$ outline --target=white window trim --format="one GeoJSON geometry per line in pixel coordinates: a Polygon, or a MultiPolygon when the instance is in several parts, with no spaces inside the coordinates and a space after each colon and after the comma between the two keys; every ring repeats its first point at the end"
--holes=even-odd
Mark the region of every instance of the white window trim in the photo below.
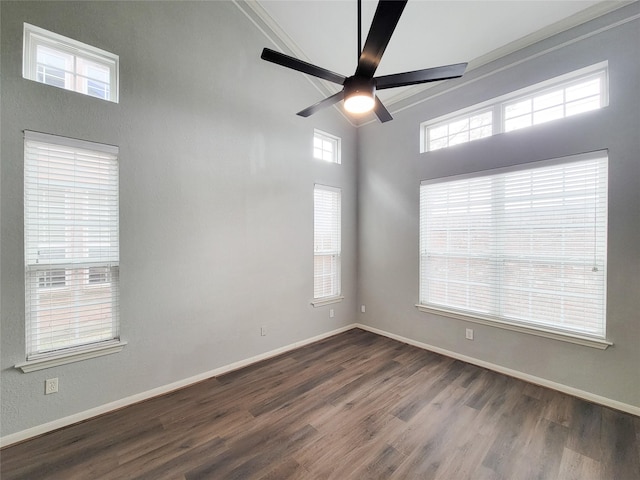
{"type": "Polygon", "coordinates": [[[57,355],[47,355],[40,358],[35,358],[15,365],[15,369],[19,369],[24,373],[28,373],[67,364],[103,356],[120,352],[127,345],[127,341],[117,340],[93,345],[78,347],[74,349],[69,349],[57,355]]]}
{"type": "MultiPolygon", "coordinates": [[[[418,303],[414,305],[420,312],[439,315],[503,329],[566,342],[603,350],[615,344],[606,338],[586,335],[582,335],[576,332],[564,331],[560,328],[546,328],[540,325],[510,322],[508,320],[474,312],[458,310],[444,306],[429,305],[418,303]]],[[[569,156],[573,160],[582,160],[608,154],[607,150],[569,156]]],[[[513,171],[530,168],[530,164],[527,163],[515,166],[491,170],[492,173],[498,173],[502,171],[513,171]]],[[[545,164],[560,164],[567,160],[567,156],[547,161],[535,162],[539,165],[545,164]]],[[[487,174],[487,170],[466,175],[461,175],[457,178],[467,178],[487,174]]],[[[422,181],[420,185],[441,181],[440,179],[422,181]]]]}
{"type": "Polygon", "coordinates": [[[344,296],[340,295],[341,296],[325,297],[324,297],[312,300],[310,303],[315,308],[327,305],[332,304],[338,303],[344,300],[344,296]]]}
{"type": "MultiPolygon", "coordinates": [[[[542,93],[547,90],[552,90],[561,86],[578,83],[592,76],[601,75],[602,81],[602,104],[601,109],[607,107],[609,103],[608,61],[604,61],[547,80],[491,99],[441,116],[421,123],[420,128],[420,153],[430,152],[428,142],[428,130],[432,128],[490,110],[493,110],[492,131],[492,136],[504,133],[504,105],[542,93]]],[[[443,150],[457,146],[454,145],[437,150],[443,150]]],[[[569,118],[565,117],[557,120],[569,118]]],[[[523,128],[518,130],[527,130],[523,128]]]]}
{"type": "MultiPolygon", "coordinates": [[[[55,50],[77,57],[89,59],[108,68],[110,73],[110,97],[105,100],[115,103],[119,103],[119,56],[112,53],[41,28],[24,22],[23,47],[23,78],[42,83],[37,81],[37,72],[36,49],[37,45],[45,45],[55,50]]],[[[76,92],[92,98],[102,99],[71,89],[63,89],[76,92]]]]}
{"type": "Polygon", "coordinates": [[[321,140],[325,140],[333,142],[335,146],[335,150],[334,159],[330,161],[322,159],[316,157],[314,153],[314,145],[312,145],[312,159],[320,161],[324,163],[337,164],[341,164],[341,138],[318,129],[314,129],[313,139],[320,138],[321,140]]]}

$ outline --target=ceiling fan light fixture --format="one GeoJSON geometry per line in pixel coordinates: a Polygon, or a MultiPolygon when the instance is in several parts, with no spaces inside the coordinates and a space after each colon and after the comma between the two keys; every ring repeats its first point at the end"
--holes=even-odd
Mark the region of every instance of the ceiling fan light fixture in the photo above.
{"type": "Polygon", "coordinates": [[[374,108],[375,102],[375,86],[372,79],[353,76],[345,80],[344,85],[345,96],[344,97],[344,105],[346,110],[351,113],[358,114],[368,112],[374,108]]]}

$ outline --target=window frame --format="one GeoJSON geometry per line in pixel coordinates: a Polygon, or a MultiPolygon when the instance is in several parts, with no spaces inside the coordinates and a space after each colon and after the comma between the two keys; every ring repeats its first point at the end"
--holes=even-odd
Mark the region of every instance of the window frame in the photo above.
{"type": "MultiPolygon", "coordinates": [[[[341,138],[318,129],[314,129],[312,152],[313,159],[329,163],[341,164],[341,138]],[[318,149],[316,146],[316,140],[330,143],[333,147],[333,154],[331,155],[331,159],[327,159],[322,156],[315,156],[318,149]]],[[[327,151],[322,147],[319,149],[323,152],[327,151]]]]}
{"type": "Polygon", "coordinates": [[[311,303],[314,307],[340,302],[344,298],[342,295],[341,274],[342,266],[341,238],[342,222],[342,191],[340,188],[319,184],[314,184],[314,253],[313,257],[314,261],[313,276],[314,280],[313,293],[313,299],[311,303]],[[331,273],[331,278],[330,282],[333,287],[328,294],[317,295],[316,282],[317,276],[327,276],[324,272],[320,275],[316,266],[318,257],[336,257],[330,261],[335,260],[335,269],[331,273]],[[318,245],[318,215],[334,217],[336,230],[327,233],[336,242],[335,249],[326,249],[318,245]],[[338,195],[337,199],[333,201],[337,206],[336,210],[331,212],[320,211],[316,198],[317,192],[324,192],[338,195]]]}
{"type": "MultiPolygon", "coordinates": [[[[25,178],[24,232],[25,304],[25,362],[15,365],[25,373],[120,351],[126,344],[120,337],[119,308],[119,235],[118,180],[119,160],[117,147],[36,132],[24,131],[25,178]],[[107,319],[89,320],[110,329],[107,335],[101,332],[99,336],[76,337],[76,341],[68,340],[58,346],[39,344],[33,333],[42,328],[53,328],[32,309],[51,295],[65,297],[69,311],[62,320],[66,325],[73,316],[82,319],[99,294],[98,301],[109,309],[107,319]],[[36,175],[40,168],[51,168],[54,173],[70,161],[82,173],[100,170],[100,177],[92,176],[78,182],[75,175],[57,178],[54,184],[45,183],[40,187],[36,175]],[[82,210],[69,210],[85,192],[92,197],[89,206],[101,205],[100,216],[108,215],[108,223],[93,227],[92,217],[76,219],[82,210]],[[55,241],[55,246],[50,246],[51,240],[42,240],[41,225],[55,224],[55,232],[64,232],[65,239],[55,241]],[[62,207],[55,207],[62,197],[56,194],[54,208],[63,208],[61,213],[51,213],[51,193],[57,189],[65,192],[62,207]],[[106,282],[92,283],[90,275],[94,269],[107,269],[106,282]],[[99,253],[91,255],[92,243],[103,244],[105,238],[113,239],[99,249],[99,253]],[[42,155],[54,155],[54,164],[50,167],[42,155]],[[59,284],[59,274],[65,272],[64,285],[59,284]],[[90,297],[78,302],[78,295],[84,294],[90,297]],[[76,244],[78,234],[86,243],[76,244]],[[74,211],[73,217],[68,219],[66,211],[74,211]],[[46,296],[44,300],[38,299],[41,294],[46,296]],[[41,244],[46,252],[42,255],[41,244]]],[[[62,332],[68,337],[69,325],[62,332]]]]}
{"type": "Polygon", "coordinates": [[[23,37],[23,78],[47,85],[82,94],[86,96],[115,103],[119,103],[119,56],[112,53],[38,27],[24,22],[23,37]],[[39,75],[39,68],[37,60],[37,51],[40,46],[69,60],[64,69],[59,69],[64,76],[63,85],[54,85],[38,79],[39,75]],[[78,68],[91,69],[91,64],[95,64],[108,70],[108,84],[104,81],[90,77],[86,72],[82,74],[78,68]],[[105,97],[89,94],[91,81],[106,85],[110,93],[105,97]],[[87,66],[81,66],[86,62],[87,66]]]}
{"type": "MultiPolygon", "coordinates": [[[[505,179],[510,175],[537,171],[543,172],[542,168],[562,166],[569,166],[578,162],[587,162],[601,159],[608,163],[606,150],[550,160],[530,163],[504,168],[483,171],[470,174],[423,181],[420,186],[420,233],[419,302],[415,305],[420,311],[477,323],[569,342],[601,349],[604,349],[613,344],[606,337],[606,299],[607,293],[606,270],[606,245],[607,227],[606,208],[608,193],[606,183],[606,171],[603,178],[597,177],[600,182],[604,181],[605,195],[604,203],[605,215],[593,228],[600,228],[599,235],[604,237],[604,245],[598,248],[604,249],[602,286],[598,290],[601,297],[603,313],[602,323],[603,335],[586,333],[584,329],[571,330],[556,322],[555,326],[548,322],[540,322],[533,320],[518,320],[513,317],[501,317],[502,307],[501,303],[507,293],[500,286],[504,267],[502,263],[511,255],[504,247],[503,239],[506,234],[503,230],[492,230],[495,226],[489,227],[497,237],[492,237],[495,250],[490,256],[495,261],[494,272],[497,279],[487,284],[492,297],[499,303],[485,305],[474,309],[437,303],[426,303],[423,297],[424,283],[427,279],[423,276],[426,247],[423,243],[427,231],[425,211],[426,205],[422,194],[429,185],[460,181],[493,181],[502,175],[505,179]]],[[[496,198],[491,194],[491,209],[489,213],[492,222],[496,221],[495,216],[499,214],[507,203],[494,201],[506,198],[504,191],[499,191],[496,198]],[[500,211],[494,212],[497,207],[500,211]]],[[[573,261],[570,257],[563,257],[552,264],[565,266],[573,261]]],[[[454,252],[445,254],[445,258],[452,258],[454,252]]],[[[476,209],[482,206],[474,201],[473,205],[476,209]]],[[[478,222],[478,217],[474,213],[474,219],[478,222]]],[[[569,198],[562,195],[562,199],[569,198]]],[[[536,261],[534,256],[531,261],[536,261]]]]}

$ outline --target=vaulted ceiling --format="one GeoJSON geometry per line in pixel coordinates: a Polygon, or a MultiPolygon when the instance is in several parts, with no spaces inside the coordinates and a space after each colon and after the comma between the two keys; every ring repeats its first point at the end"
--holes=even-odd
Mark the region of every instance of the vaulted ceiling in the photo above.
{"type": "MultiPolygon", "coordinates": [[[[469,62],[469,70],[517,49],[613,10],[630,2],[573,0],[564,1],[526,0],[493,1],[483,0],[471,0],[465,1],[409,0],[376,73],[382,75],[414,70],[461,62],[469,62]]],[[[352,75],[357,64],[357,0],[256,0],[247,3],[267,23],[289,50],[287,53],[314,64],[347,76],[352,75]]],[[[432,85],[426,84],[381,91],[379,96],[389,105],[432,85]]],[[[364,43],[377,4],[376,0],[362,0],[362,42],[364,43]]],[[[329,92],[337,92],[338,86],[319,80],[329,92]]],[[[292,70],[290,75],[303,75],[292,70]]]]}

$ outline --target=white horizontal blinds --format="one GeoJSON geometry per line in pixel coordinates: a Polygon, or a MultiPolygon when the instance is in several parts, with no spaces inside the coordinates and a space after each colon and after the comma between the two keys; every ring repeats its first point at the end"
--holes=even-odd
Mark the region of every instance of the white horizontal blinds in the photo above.
{"type": "Polygon", "coordinates": [[[332,297],[340,294],[340,266],[341,244],[341,191],[336,188],[316,185],[314,189],[314,298],[332,297]]]}
{"type": "Polygon", "coordinates": [[[495,303],[494,287],[498,282],[495,260],[496,250],[496,239],[493,233],[494,216],[492,210],[492,183],[490,178],[475,178],[434,184],[421,187],[421,303],[453,307],[471,311],[486,313],[493,311],[495,303]]]}
{"type": "Polygon", "coordinates": [[[474,312],[512,322],[532,324],[548,328],[601,337],[605,336],[606,292],[607,173],[606,153],[577,161],[549,164],[524,170],[508,171],[482,177],[468,178],[422,185],[421,193],[421,303],[474,312]]]}
{"type": "Polygon", "coordinates": [[[25,240],[27,357],[92,343],[118,338],[118,270],[119,260],[118,203],[118,169],[117,148],[30,132],[25,132],[25,240]]]}

